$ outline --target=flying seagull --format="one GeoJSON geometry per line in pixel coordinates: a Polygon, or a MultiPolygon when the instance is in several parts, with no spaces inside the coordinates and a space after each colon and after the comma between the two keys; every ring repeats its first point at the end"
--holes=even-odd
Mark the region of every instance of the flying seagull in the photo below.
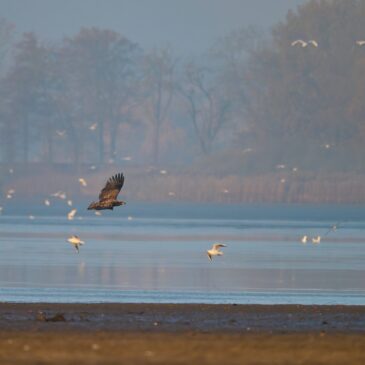
{"type": "Polygon", "coordinates": [[[99,195],[99,202],[93,202],[89,205],[88,210],[93,210],[91,209],[100,210],[108,209],[112,210],[116,206],[126,205],[126,202],[116,200],[117,197],[124,184],[124,174],[120,173],[114,176],[109,178],[105,186],[101,191],[99,195]]]}
{"type": "Polygon", "coordinates": [[[317,237],[313,237],[312,239],[312,243],[315,244],[319,244],[321,241],[321,236],[318,235],[317,237]]]}
{"type": "Polygon", "coordinates": [[[219,256],[223,255],[223,252],[219,250],[222,247],[228,247],[224,244],[219,243],[215,243],[210,250],[207,250],[207,254],[210,260],[212,260],[212,257],[215,256],[219,256]]]}
{"type": "Polygon", "coordinates": [[[301,241],[303,244],[307,243],[308,237],[309,236],[305,235],[301,238],[301,241]]]}
{"type": "Polygon", "coordinates": [[[6,198],[8,199],[12,199],[15,192],[15,189],[12,188],[8,190],[7,193],[6,198]]]}
{"type": "Polygon", "coordinates": [[[364,46],[365,45],[365,41],[363,40],[360,40],[356,41],[356,44],[360,46],[364,46]]]}
{"type": "Polygon", "coordinates": [[[62,199],[62,200],[66,199],[66,195],[65,193],[61,191],[57,191],[56,193],[51,194],[52,197],[56,197],[62,199]]]}
{"type": "Polygon", "coordinates": [[[68,220],[73,220],[77,211],[77,209],[72,209],[67,215],[68,220]]]}
{"type": "Polygon", "coordinates": [[[335,232],[339,227],[341,223],[342,222],[339,222],[333,225],[332,226],[332,227],[328,229],[326,233],[324,234],[325,236],[329,234],[331,232],[335,232]]]}
{"type": "Polygon", "coordinates": [[[95,131],[98,125],[97,123],[94,123],[89,126],[89,130],[94,131],[95,131]]]}
{"type": "Polygon", "coordinates": [[[65,135],[66,131],[64,130],[56,130],[56,134],[60,137],[63,137],[65,135]]]}
{"type": "Polygon", "coordinates": [[[85,242],[80,239],[77,235],[73,235],[67,239],[68,242],[72,244],[75,248],[77,252],[78,254],[79,252],[79,246],[84,244],[85,242]]]}
{"type": "Polygon", "coordinates": [[[86,187],[87,185],[87,183],[85,179],[83,178],[79,178],[78,180],[81,186],[86,187]]]}
{"type": "Polygon", "coordinates": [[[300,39],[296,40],[291,43],[291,46],[294,46],[299,45],[304,48],[305,47],[308,45],[308,42],[306,42],[300,39]]]}

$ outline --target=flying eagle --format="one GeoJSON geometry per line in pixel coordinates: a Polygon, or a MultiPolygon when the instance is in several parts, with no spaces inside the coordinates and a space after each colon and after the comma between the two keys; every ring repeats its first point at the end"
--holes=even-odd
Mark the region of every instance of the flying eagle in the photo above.
{"type": "Polygon", "coordinates": [[[116,200],[117,197],[124,183],[124,177],[122,173],[119,173],[112,177],[110,177],[105,186],[101,191],[99,195],[99,202],[93,202],[89,205],[88,210],[93,210],[91,209],[100,210],[108,209],[112,210],[116,206],[126,205],[126,202],[116,200]]]}

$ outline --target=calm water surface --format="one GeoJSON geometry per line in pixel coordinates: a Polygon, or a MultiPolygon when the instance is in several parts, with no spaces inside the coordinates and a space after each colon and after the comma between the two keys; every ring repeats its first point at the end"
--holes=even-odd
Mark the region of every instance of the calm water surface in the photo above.
{"type": "Polygon", "coordinates": [[[70,209],[40,207],[34,210],[35,220],[30,220],[27,212],[12,209],[0,216],[0,301],[31,302],[139,302],[202,303],[273,303],[324,304],[365,304],[365,206],[264,206],[174,205],[136,205],[114,212],[108,212],[98,217],[80,207],[75,219],[68,222],[65,213],[70,209]],[[325,234],[328,228],[339,221],[343,222],[338,230],[325,235],[320,245],[300,244],[300,237],[305,234],[312,236],[325,234]],[[210,261],[204,252],[216,241],[227,243],[223,256],[210,261]],[[76,234],[86,241],[78,255],[66,240],[70,234],[76,234]]]}

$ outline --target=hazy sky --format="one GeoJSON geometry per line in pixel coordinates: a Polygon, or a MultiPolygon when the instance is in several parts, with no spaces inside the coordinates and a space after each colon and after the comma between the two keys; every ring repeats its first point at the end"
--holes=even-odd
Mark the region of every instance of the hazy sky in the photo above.
{"type": "Polygon", "coordinates": [[[283,19],[289,9],[305,2],[305,0],[0,0],[0,15],[16,24],[18,32],[34,31],[43,39],[60,39],[65,35],[73,35],[82,27],[88,27],[93,26],[115,30],[147,49],[155,45],[171,44],[176,51],[182,54],[196,53],[209,47],[214,40],[232,30],[245,25],[254,24],[267,27],[283,19]]]}

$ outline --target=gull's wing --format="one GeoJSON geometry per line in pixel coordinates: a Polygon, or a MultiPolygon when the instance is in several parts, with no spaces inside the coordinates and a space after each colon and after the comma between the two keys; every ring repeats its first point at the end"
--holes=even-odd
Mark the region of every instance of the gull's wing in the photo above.
{"type": "Polygon", "coordinates": [[[304,40],[299,39],[294,41],[291,43],[291,46],[296,46],[294,45],[300,44],[302,46],[307,43],[303,41],[304,40]]]}
{"type": "Polygon", "coordinates": [[[342,223],[341,221],[339,222],[338,222],[335,224],[325,232],[324,236],[328,235],[330,232],[334,232],[335,231],[339,228],[342,223]]]}
{"type": "Polygon", "coordinates": [[[324,236],[325,236],[334,231],[333,227],[329,228],[324,234],[324,236]]]}
{"type": "Polygon", "coordinates": [[[216,249],[217,250],[222,247],[227,247],[225,244],[217,243],[213,245],[213,249],[216,249]]]}
{"type": "Polygon", "coordinates": [[[318,47],[318,42],[314,40],[311,40],[307,42],[310,43],[314,46],[317,47],[318,47]]]}
{"type": "Polygon", "coordinates": [[[105,200],[115,200],[117,197],[124,183],[124,177],[122,173],[119,173],[112,177],[108,180],[105,186],[101,191],[99,195],[99,199],[100,201],[105,200]]]}

